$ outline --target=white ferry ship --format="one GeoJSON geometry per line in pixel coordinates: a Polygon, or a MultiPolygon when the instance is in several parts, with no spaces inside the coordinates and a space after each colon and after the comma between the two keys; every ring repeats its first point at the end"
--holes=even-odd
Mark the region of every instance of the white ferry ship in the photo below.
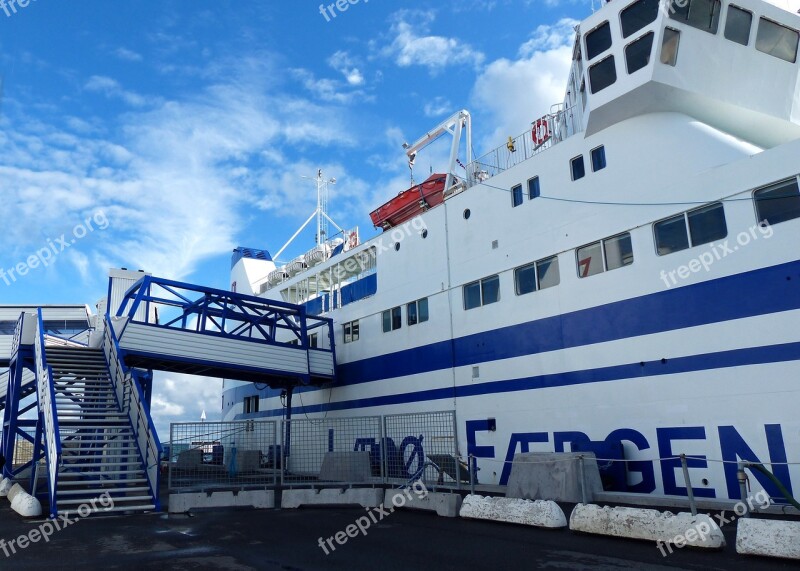
{"type": "MultiPolygon", "coordinates": [[[[800,479],[800,402],[800,188],[800,65],[797,61],[800,1],[714,0],[612,0],[578,24],[564,101],[549,110],[531,110],[532,129],[479,158],[471,157],[471,116],[462,110],[405,149],[410,159],[440,135],[454,138],[449,168],[375,210],[373,220],[384,232],[360,244],[356,231],[348,231],[289,263],[276,263],[267,251],[239,248],[233,253],[232,281],[235,291],[305,305],[309,313],[333,318],[337,383],[295,389],[292,414],[316,418],[455,409],[460,454],[477,456],[480,483],[505,484],[515,452],[591,450],[632,460],[614,489],[645,493],[686,495],[677,454],[688,454],[695,497],[739,498],[736,461],[744,459],[768,464],[790,492],[800,479]]],[[[222,399],[224,419],[281,418],[287,414],[280,392],[252,383],[225,381],[222,399]]],[[[332,339],[314,336],[310,343],[330,348],[332,339]]],[[[767,480],[752,483],[774,489],[767,480]]]]}

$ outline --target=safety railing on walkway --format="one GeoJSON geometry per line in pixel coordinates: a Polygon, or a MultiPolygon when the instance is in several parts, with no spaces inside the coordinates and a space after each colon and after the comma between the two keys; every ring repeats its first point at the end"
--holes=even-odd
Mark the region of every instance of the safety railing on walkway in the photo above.
{"type": "Polygon", "coordinates": [[[134,438],[144,465],[149,488],[153,498],[157,500],[158,496],[160,477],[160,460],[162,453],[162,448],[140,384],[121,360],[119,346],[113,329],[107,319],[105,326],[104,339],[104,351],[109,369],[109,374],[117,401],[123,412],[127,414],[134,432],[134,438]]]}
{"type": "Polygon", "coordinates": [[[58,481],[58,475],[62,452],[60,432],[56,408],[52,369],[48,366],[45,351],[45,331],[41,307],[38,311],[37,331],[35,337],[35,361],[36,365],[39,412],[43,418],[45,450],[48,467],[49,501],[51,516],[57,515],[57,498],[56,493],[58,481]]]}
{"type": "Polygon", "coordinates": [[[188,373],[203,371],[203,375],[240,380],[289,384],[314,382],[325,383],[335,380],[335,339],[332,319],[307,315],[305,307],[211,288],[145,276],[128,290],[111,322],[127,363],[131,366],[188,373]]]}

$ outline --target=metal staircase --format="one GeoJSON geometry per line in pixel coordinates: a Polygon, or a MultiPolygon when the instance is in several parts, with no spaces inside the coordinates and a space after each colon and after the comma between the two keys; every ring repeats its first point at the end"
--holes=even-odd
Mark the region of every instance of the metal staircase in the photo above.
{"type": "Polygon", "coordinates": [[[59,513],[73,511],[107,493],[113,500],[113,508],[103,511],[146,511],[156,509],[156,503],[147,481],[146,470],[136,443],[132,425],[124,409],[127,403],[118,402],[102,349],[93,349],[82,347],[45,347],[46,361],[51,370],[54,400],[61,446],[61,453],[55,495],[59,513]]]}
{"type": "Polygon", "coordinates": [[[7,458],[1,475],[18,480],[30,476],[30,489],[35,496],[42,472],[46,473],[50,517],[77,511],[100,501],[104,509],[112,498],[113,506],[102,511],[130,512],[160,510],[159,496],[161,447],[149,408],[153,369],[263,383],[288,390],[289,406],[293,387],[336,382],[335,341],[332,319],[308,315],[302,306],[121,271],[112,272],[103,312],[86,331],[86,344],[61,336],[47,327],[42,308],[20,312],[7,356],[0,354],[0,366],[9,369],[0,379],[5,389],[0,395],[0,408],[3,418],[0,452],[7,458]],[[18,442],[32,447],[30,455],[19,452],[18,442]]]}

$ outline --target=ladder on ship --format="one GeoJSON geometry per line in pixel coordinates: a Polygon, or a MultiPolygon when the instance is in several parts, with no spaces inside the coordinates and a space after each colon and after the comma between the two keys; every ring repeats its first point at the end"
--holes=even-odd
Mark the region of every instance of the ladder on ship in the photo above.
{"type": "Polygon", "coordinates": [[[87,345],[46,333],[41,308],[35,313],[22,313],[17,321],[8,368],[0,394],[3,418],[1,451],[6,460],[2,476],[16,480],[28,473],[31,492],[36,495],[40,469],[46,471],[50,517],[55,517],[104,498],[103,511],[139,512],[159,509],[159,480],[162,449],[150,413],[149,398],[153,370],[166,371],[262,383],[279,388],[327,384],[335,381],[335,350],[332,320],[306,314],[305,307],[153,277],[147,274],[122,293],[113,316],[108,311],[87,345]],[[329,340],[312,347],[309,338],[312,331],[329,340]],[[18,442],[29,443],[28,461],[22,460],[18,442]]]}

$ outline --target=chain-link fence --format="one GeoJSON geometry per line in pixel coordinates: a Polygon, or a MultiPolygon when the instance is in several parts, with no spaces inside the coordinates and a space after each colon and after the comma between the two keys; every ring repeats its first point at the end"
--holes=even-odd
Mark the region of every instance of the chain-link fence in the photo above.
{"type": "Polygon", "coordinates": [[[469,473],[466,463],[459,458],[456,435],[456,419],[454,410],[438,412],[389,415],[384,417],[384,452],[387,480],[390,484],[403,484],[412,480],[422,479],[427,485],[460,488],[464,484],[469,484],[469,473]]]}
{"type": "Polygon", "coordinates": [[[250,420],[235,422],[212,422],[171,424],[169,448],[165,451],[169,468],[169,491],[202,491],[274,487],[278,481],[281,464],[280,447],[277,440],[278,434],[277,421],[261,421],[250,420]]]}
{"type": "Polygon", "coordinates": [[[458,456],[455,411],[375,416],[313,419],[299,418],[281,422],[280,431],[276,421],[254,421],[187,423],[172,424],[170,443],[165,452],[168,458],[170,491],[204,491],[278,486],[293,487],[358,486],[403,485],[419,479],[433,487],[460,488],[469,482],[469,473],[465,462],[458,456]]]}
{"type": "Polygon", "coordinates": [[[313,419],[294,419],[283,422],[283,453],[285,461],[282,484],[286,486],[299,485],[379,485],[383,483],[383,472],[380,453],[375,445],[381,440],[381,416],[313,419]]]}

